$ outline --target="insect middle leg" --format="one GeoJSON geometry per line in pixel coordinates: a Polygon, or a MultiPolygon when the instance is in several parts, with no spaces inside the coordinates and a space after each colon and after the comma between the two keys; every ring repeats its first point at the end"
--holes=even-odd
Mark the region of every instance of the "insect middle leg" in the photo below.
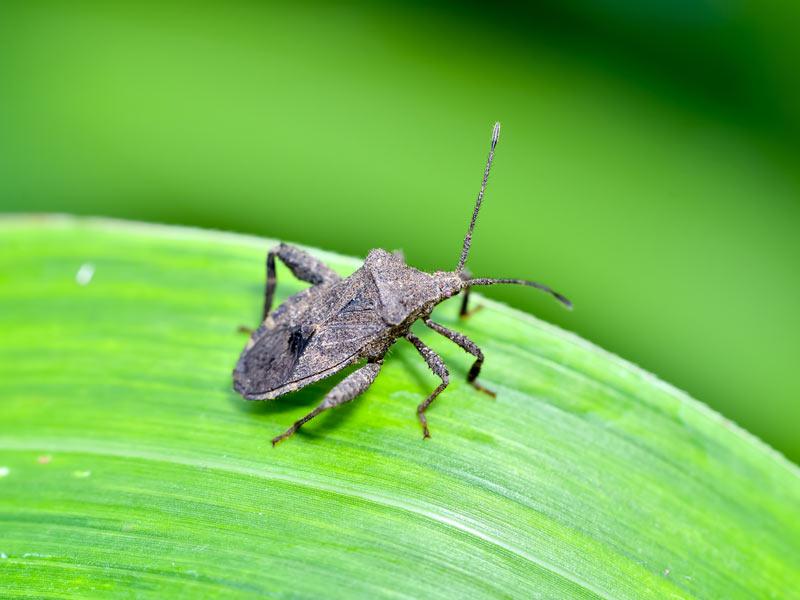
{"type": "Polygon", "coordinates": [[[467,381],[475,388],[493,397],[496,397],[496,393],[480,384],[476,380],[479,375],[484,359],[483,353],[477,345],[465,335],[447,328],[435,322],[428,318],[424,320],[425,324],[430,328],[451,340],[463,349],[477,358],[468,372],[467,381]]]}
{"type": "Polygon", "coordinates": [[[436,397],[446,388],[449,383],[449,373],[447,368],[442,359],[433,350],[428,347],[416,336],[412,333],[408,333],[406,337],[415,347],[425,360],[431,370],[441,379],[441,384],[417,407],[417,414],[423,429],[423,439],[431,437],[428,427],[425,412],[436,397]]]}
{"type": "Polygon", "coordinates": [[[268,252],[266,263],[266,285],[264,306],[262,320],[270,313],[276,287],[275,260],[276,255],[285,264],[298,279],[308,282],[314,285],[338,281],[341,277],[322,262],[301,249],[285,243],[281,243],[268,252]]]}
{"type": "Polygon", "coordinates": [[[272,439],[273,446],[297,432],[300,427],[313,418],[326,410],[351,401],[369,388],[379,373],[383,360],[381,359],[376,361],[370,362],[352,373],[335,386],[325,397],[321,404],[309,413],[294,423],[282,434],[272,439]]]}

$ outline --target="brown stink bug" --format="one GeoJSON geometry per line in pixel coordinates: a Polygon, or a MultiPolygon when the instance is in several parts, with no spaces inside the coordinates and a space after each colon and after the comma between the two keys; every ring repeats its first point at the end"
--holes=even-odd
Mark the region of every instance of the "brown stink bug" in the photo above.
{"type": "Polygon", "coordinates": [[[570,301],[547,286],[532,281],[517,279],[471,278],[464,270],[477,217],[481,206],[501,126],[497,122],[493,128],[490,150],[480,189],[456,269],[452,271],[423,272],[407,265],[401,254],[378,249],[370,251],[363,266],[343,279],[323,263],[301,249],[282,243],[268,252],[266,263],[267,278],[262,324],[252,334],[233,372],[234,389],[248,400],[267,400],[276,398],[334,374],[361,360],[367,361],[334,387],[316,408],[293,424],[287,431],[272,440],[273,445],[292,435],[304,424],[322,412],[352,400],[369,388],[379,373],[387,350],[400,338],[407,339],[417,350],[442,382],[416,409],[426,439],[430,436],[425,411],[449,383],[449,373],[442,359],[411,332],[411,325],[418,320],[458,345],[476,358],[466,380],[481,391],[494,395],[476,381],[485,358],[478,346],[464,335],[432,321],[430,315],[435,305],[461,292],[465,292],[460,315],[466,316],[469,291],[472,286],[508,283],[534,287],[549,293],[566,306],[571,307],[570,301]],[[276,283],[275,257],[280,258],[297,278],[310,283],[310,287],[292,296],[271,312],[276,283]]]}

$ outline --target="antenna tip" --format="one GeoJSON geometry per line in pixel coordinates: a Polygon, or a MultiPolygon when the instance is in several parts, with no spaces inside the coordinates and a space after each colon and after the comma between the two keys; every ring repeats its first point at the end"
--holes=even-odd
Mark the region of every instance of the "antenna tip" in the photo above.
{"type": "Polygon", "coordinates": [[[564,307],[570,311],[574,308],[572,303],[569,299],[562,295],[556,292],[553,292],[554,297],[561,302],[564,307]]]}
{"type": "Polygon", "coordinates": [[[492,145],[495,146],[499,138],[500,128],[500,123],[499,121],[494,124],[492,135],[492,145]]]}

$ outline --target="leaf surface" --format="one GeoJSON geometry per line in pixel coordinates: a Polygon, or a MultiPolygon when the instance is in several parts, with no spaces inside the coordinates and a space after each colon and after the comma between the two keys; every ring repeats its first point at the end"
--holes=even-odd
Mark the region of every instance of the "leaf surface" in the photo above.
{"type": "MultiPolygon", "coordinates": [[[[222,233],[92,219],[24,217],[0,220],[0,594],[4,597],[230,597],[263,594],[280,598],[487,598],[719,598],[796,597],[800,588],[800,478],[794,465],[708,408],[627,362],[528,315],[480,298],[485,307],[466,322],[457,320],[457,300],[441,305],[433,317],[475,339],[486,355],[482,381],[499,393],[494,401],[463,382],[472,360],[449,341],[423,328],[418,333],[449,364],[452,383],[428,411],[433,439],[423,442],[414,409],[438,383],[409,343],[397,342],[374,386],[361,398],[311,421],[298,435],[273,449],[269,440],[316,405],[333,382],[329,380],[269,403],[247,403],[231,390],[231,371],[246,340],[236,327],[257,324],[262,299],[265,254],[272,241],[222,233]]],[[[314,251],[342,275],[356,269],[357,260],[314,251]]],[[[278,301],[304,286],[278,267],[278,301]]]]}

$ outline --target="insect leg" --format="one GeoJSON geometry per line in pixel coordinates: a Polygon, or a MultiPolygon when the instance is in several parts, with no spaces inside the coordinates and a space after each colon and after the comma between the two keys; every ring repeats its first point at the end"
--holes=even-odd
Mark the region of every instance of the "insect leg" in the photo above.
{"type": "Polygon", "coordinates": [[[352,373],[333,388],[325,397],[321,404],[309,413],[297,421],[282,434],[272,440],[273,446],[294,434],[304,424],[324,411],[350,401],[368,389],[378,375],[383,362],[382,359],[367,364],[352,373]]]}
{"type": "Polygon", "coordinates": [[[322,262],[301,249],[284,243],[281,243],[268,252],[266,263],[267,275],[263,319],[270,313],[276,285],[275,266],[275,259],[276,255],[284,263],[299,280],[305,281],[314,285],[332,282],[341,278],[322,262]]]}
{"type": "MultiPolygon", "coordinates": [[[[471,286],[467,285],[462,289],[462,300],[459,312],[459,317],[464,319],[472,315],[483,308],[483,305],[479,305],[470,310],[468,308],[471,286]]],[[[462,280],[466,281],[472,277],[471,271],[465,268],[461,273],[462,280]]]]}
{"type": "Polygon", "coordinates": [[[462,295],[462,301],[459,313],[459,318],[465,318],[469,316],[468,305],[470,291],[471,287],[467,286],[463,288],[462,295]]]}
{"type": "Polygon", "coordinates": [[[449,373],[447,368],[442,359],[431,349],[424,344],[418,337],[411,333],[407,333],[406,337],[415,347],[425,360],[431,370],[442,380],[441,384],[417,407],[417,414],[423,429],[423,439],[430,437],[425,411],[437,396],[446,388],[449,383],[449,373]]]}
{"type": "Polygon", "coordinates": [[[459,313],[459,318],[465,319],[471,316],[482,309],[483,309],[483,305],[478,305],[472,308],[473,309],[468,309],[468,305],[471,287],[469,286],[464,286],[462,293],[462,300],[459,313]]]}
{"type": "Polygon", "coordinates": [[[467,375],[467,381],[475,388],[494,397],[497,395],[492,391],[479,384],[476,380],[480,373],[481,368],[484,361],[484,355],[478,346],[466,336],[458,332],[449,329],[429,319],[423,320],[427,326],[437,332],[446,337],[461,347],[462,349],[476,357],[476,359],[467,375]]]}

